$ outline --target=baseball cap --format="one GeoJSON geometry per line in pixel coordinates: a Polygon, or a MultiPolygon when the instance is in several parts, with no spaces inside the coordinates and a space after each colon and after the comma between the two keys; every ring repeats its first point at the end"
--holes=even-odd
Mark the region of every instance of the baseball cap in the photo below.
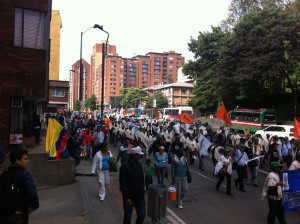
{"type": "Polygon", "coordinates": [[[131,149],[130,154],[135,154],[144,155],[144,153],[143,153],[141,148],[139,147],[134,147],[136,148],[132,148],[132,151],[131,149]]]}
{"type": "Polygon", "coordinates": [[[284,165],[279,162],[275,161],[271,163],[271,167],[275,168],[276,167],[284,167],[282,166],[284,165]]]}

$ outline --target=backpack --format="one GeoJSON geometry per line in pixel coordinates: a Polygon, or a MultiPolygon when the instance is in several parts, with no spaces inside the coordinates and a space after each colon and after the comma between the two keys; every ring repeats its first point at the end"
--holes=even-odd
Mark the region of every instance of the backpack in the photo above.
{"type": "Polygon", "coordinates": [[[19,184],[17,172],[13,171],[5,170],[0,176],[0,214],[9,214],[13,213],[18,210],[18,206],[20,205],[21,198],[21,194],[19,184]]]}

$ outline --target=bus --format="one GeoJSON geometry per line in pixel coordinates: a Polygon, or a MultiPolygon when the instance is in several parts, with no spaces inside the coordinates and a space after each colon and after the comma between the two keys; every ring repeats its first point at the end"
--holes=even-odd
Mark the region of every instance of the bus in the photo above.
{"type": "Polygon", "coordinates": [[[128,116],[139,117],[142,115],[142,109],[140,108],[129,108],[128,111],[128,116]]]}
{"type": "Polygon", "coordinates": [[[193,108],[191,107],[185,106],[181,106],[183,107],[179,107],[163,108],[162,111],[162,118],[165,119],[173,120],[175,119],[179,119],[179,115],[184,114],[182,113],[187,113],[189,115],[193,115],[193,108]]]}
{"type": "Polygon", "coordinates": [[[267,127],[271,125],[276,125],[278,121],[276,109],[267,109],[269,108],[256,109],[238,108],[231,111],[229,111],[229,116],[231,121],[233,125],[231,128],[233,130],[238,130],[243,131],[244,129],[249,132],[254,133],[258,130],[260,130],[267,127]]]}

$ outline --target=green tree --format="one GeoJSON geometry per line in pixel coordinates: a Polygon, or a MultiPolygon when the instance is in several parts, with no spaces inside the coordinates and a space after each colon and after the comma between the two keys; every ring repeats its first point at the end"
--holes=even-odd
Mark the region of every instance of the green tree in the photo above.
{"type": "Polygon", "coordinates": [[[125,88],[127,89],[123,92],[125,93],[124,98],[124,106],[127,107],[138,107],[142,101],[146,101],[144,100],[148,97],[148,93],[144,90],[137,88],[125,88]]]}
{"type": "MultiPolygon", "coordinates": [[[[168,101],[164,94],[160,91],[156,91],[154,94],[154,99],[156,99],[156,107],[159,108],[163,108],[168,107],[168,101]]],[[[148,97],[146,100],[146,107],[148,108],[152,108],[153,106],[153,97],[148,97]]]]}
{"type": "Polygon", "coordinates": [[[189,78],[193,78],[196,82],[193,92],[195,95],[193,99],[191,100],[190,105],[195,108],[202,109],[210,109],[216,107],[217,103],[221,100],[221,93],[219,75],[219,67],[220,57],[227,43],[230,39],[233,34],[229,32],[225,32],[219,27],[212,27],[212,32],[199,32],[198,39],[191,39],[190,43],[188,43],[189,49],[194,55],[195,61],[189,60],[187,64],[186,63],[183,69],[183,72],[188,75],[189,78]]]}
{"type": "Polygon", "coordinates": [[[95,110],[97,109],[97,99],[95,95],[93,93],[92,96],[90,98],[86,98],[84,105],[85,110],[86,109],[95,110]]]}
{"type": "Polygon", "coordinates": [[[80,109],[80,102],[81,101],[77,100],[74,102],[73,109],[75,111],[79,111],[80,109]]]}
{"type": "Polygon", "coordinates": [[[124,97],[120,96],[115,96],[117,97],[114,97],[112,101],[110,103],[112,108],[118,108],[122,107],[122,98],[124,97]]]}
{"type": "Polygon", "coordinates": [[[255,11],[244,16],[235,28],[232,40],[227,46],[227,50],[222,55],[220,70],[222,87],[224,90],[230,86],[235,89],[234,95],[237,100],[247,102],[252,105],[257,105],[267,96],[271,97],[274,93],[282,93],[287,90],[295,93],[295,89],[292,83],[296,73],[299,69],[299,42],[300,38],[299,33],[300,25],[300,21],[298,17],[278,8],[263,8],[255,11]]]}
{"type": "Polygon", "coordinates": [[[289,7],[293,2],[296,2],[293,0],[232,0],[230,5],[228,9],[228,17],[222,21],[221,26],[226,29],[233,29],[246,14],[251,13],[255,11],[260,9],[274,7],[282,9],[289,7]]]}

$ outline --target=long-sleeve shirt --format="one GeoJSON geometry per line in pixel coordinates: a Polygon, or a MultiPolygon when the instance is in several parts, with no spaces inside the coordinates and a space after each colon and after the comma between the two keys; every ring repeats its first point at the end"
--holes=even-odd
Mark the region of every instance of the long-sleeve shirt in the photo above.
{"type": "Polygon", "coordinates": [[[125,201],[128,199],[140,199],[144,198],[145,191],[144,180],[144,174],[143,169],[141,164],[134,164],[129,159],[129,161],[121,166],[120,170],[119,179],[120,189],[122,193],[123,199],[125,201]]]}
{"type": "Polygon", "coordinates": [[[237,150],[236,153],[235,158],[238,163],[238,165],[243,166],[247,165],[247,164],[249,160],[247,153],[243,152],[242,152],[239,150],[237,150]]]}
{"type": "MultiPolygon", "coordinates": [[[[95,155],[93,159],[92,170],[92,171],[90,172],[95,173],[99,171],[102,170],[103,159],[102,152],[100,151],[98,151],[95,155]]],[[[108,150],[109,156],[109,157],[113,157],[112,153],[109,151],[108,150]]]]}
{"type": "Polygon", "coordinates": [[[284,156],[293,155],[294,155],[294,150],[290,142],[287,142],[287,143],[283,141],[279,146],[279,151],[278,149],[280,157],[284,156]]]}

